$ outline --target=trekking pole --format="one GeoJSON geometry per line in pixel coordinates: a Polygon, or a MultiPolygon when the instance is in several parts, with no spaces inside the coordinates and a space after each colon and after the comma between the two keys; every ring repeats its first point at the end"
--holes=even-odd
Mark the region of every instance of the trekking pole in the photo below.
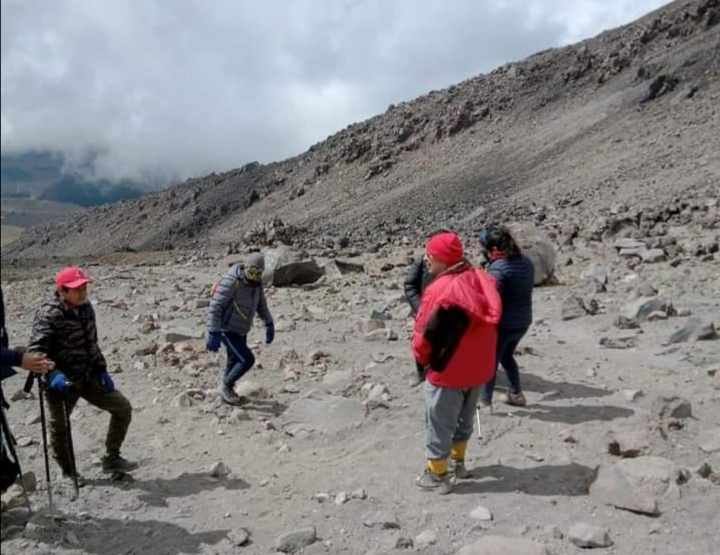
{"type": "Polygon", "coordinates": [[[68,451],[70,458],[72,475],[73,477],[74,490],[75,496],[73,500],[77,499],[79,496],[79,486],[74,449],[71,426],[69,404],[67,399],[63,399],[63,407],[66,429],[66,438],[68,451]]]}
{"type": "MultiPolygon", "coordinates": [[[[38,383],[38,395],[39,399],[42,433],[44,457],[49,510],[50,512],[54,512],[54,505],[52,495],[52,488],[48,453],[47,436],[47,429],[44,399],[44,392],[46,385],[42,378],[37,377],[38,383]]],[[[29,393],[32,387],[33,382],[36,377],[34,374],[30,373],[25,383],[24,392],[29,393]]]]}
{"type": "Polygon", "coordinates": [[[477,437],[479,440],[482,439],[482,435],[480,427],[481,420],[480,417],[480,411],[478,407],[476,405],[475,410],[476,419],[477,431],[477,437]]]}
{"type": "Polygon", "coordinates": [[[15,445],[16,441],[10,430],[9,423],[6,416],[4,407],[0,406],[1,422],[2,429],[7,441],[8,449],[17,467],[20,476],[19,480],[29,513],[32,514],[32,510],[28,493],[25,486],[24,477],[19,458],[15,449],[15,445]]]}

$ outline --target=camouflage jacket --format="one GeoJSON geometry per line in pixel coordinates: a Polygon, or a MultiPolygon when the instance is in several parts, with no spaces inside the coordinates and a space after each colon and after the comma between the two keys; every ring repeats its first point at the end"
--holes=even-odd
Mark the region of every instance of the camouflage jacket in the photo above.
{"type": "Polygon", "coordinates": [[[106,361],[99,347],[98,342],[94,309],[89,302],[76,308],[68,308],[57,296],[47,301],[38,309],[34,319],[28,351],[42,353],[55,362],[56,368],[64,373],[72,381],[83,381],[107,369],[106,361]]]}

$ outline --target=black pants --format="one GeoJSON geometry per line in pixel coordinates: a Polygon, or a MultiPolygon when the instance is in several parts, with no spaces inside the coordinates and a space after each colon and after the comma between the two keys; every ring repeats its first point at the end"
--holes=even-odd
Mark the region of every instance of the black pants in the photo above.
{"type": "Polygon", "coordinates": [[[502,364],[510,384],[510,390],[513,394],[517,394],[521,392],[519,369],[514,356],[515,350],[528,329],[528,327],[516,329],[499,329],[497,349],[497,357],[496,370],[491,380],[483,386],[482,399],[487,403],[491,403],[496,379],[497,369],[497,363],[502,364]]]}

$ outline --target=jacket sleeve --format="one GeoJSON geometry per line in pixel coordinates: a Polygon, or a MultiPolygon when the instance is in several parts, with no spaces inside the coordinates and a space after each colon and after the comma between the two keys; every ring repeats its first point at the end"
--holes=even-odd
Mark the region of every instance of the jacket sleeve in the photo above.
{"type": "Polygon", "coordinates": [[[268,307],[266,298],[264,290],[261,285],[260,297],[258,305],[257,313],[260,318],[264,321],[267,326],[273,323],[273,319],[268,307]]]}
{"type": "Polygon", "coordinates": [[[414,327],[412,343],[413,354],[416,361],[420,364],[424,366],[429,364],[432,351],[432,346],[425,336],[425,330],[429,321],[436,310],[436,299],[431,289],[426,290],[424,299],[419,308],[414,327]]]}
{"type": "Polygon", "coordinates": [[[502,293],[505,275],[506,274],[504,266],[502,263],[493,263],[488,267],[487,272],[489,274],[495,279],[498,292],[502,293]]]}
{"type": "Polygon", "coordinates": [[[43,306],[36,312],[32,326],[31,337],[27,349],[28,352],[32,352],[44,354],[50,358],[56,325],[58,318],[57,310],[50,306],[43,306]]]}
{"type": "Polygon", "coordinates": [[[412,308],[413,314],[417,314],[420,307],[421,298],[423,261],[422,259],[418,259],[411,264],[408,269],[404,283],[404,291],[406,299],[412,308]]]}
{"type": "Polygon", "coordinates": [[[223,316],[227,308],[232,301],[235,290],[236,278],[230,271],[220,280],[211,300],[208,310],[207,325],[209,332],[217,332],[221,331],[223,316]]]}

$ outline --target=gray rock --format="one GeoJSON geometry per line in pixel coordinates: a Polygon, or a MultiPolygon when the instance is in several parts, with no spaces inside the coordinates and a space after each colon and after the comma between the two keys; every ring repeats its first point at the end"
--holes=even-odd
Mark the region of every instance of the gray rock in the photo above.
{"type": "Polygon", "coordinates": [[[232,530],[228,535],[228,537],[234,546],[243,546],[247,545],[250,539],[250,534],[248,530],[244,528],[239,528],[234,530],[232,530]]]}
{"type": "Polygon", "coordinates": [[[624,336],[622,337],[617,337],[613,338],[609,337],[601,337],[599,341],[599,345],[609,349],[623,349],[636,348],[639,339],[635,336],[624,336]]]}
{"type": "Polygon", "coordinates": [[[647,249],[640,252],[640,256],[644,263],[655,263],[666,260],[666,256],[665,253],[662,249],[656,248],[652,249],[647,249]]]}
{"type": "Polygon", "coordinates": [[[262,280],[266,284],[272,284],[278,287],[309,284],[315,283],[324,275],[324,271],[315,260],[309,258],[302,253],[281,246],[281,248],[268,250],[265,255],[265,269],[262,280]]]}
{"type": "Polygon", "coordinates": [[[579,522],[572,525],[568,531],[567,536],[570,541],[576,546],[584,548],[609,547],[613,543],[610,538],[608,529],[581,522],[579,522]]]}
{"type": "Polygon", "coordinates": [[[670,301],[661,297],[641,297],[626,304],[622,309],[620,315],[627,320],[639,322],[646,321],[649,315],[654,312],[663,311],[669,315],[674,314],[674,310],[670,301]]]}
{"type": "Polygon", "coordinates": [[[231,474],[230,468],[222,462],[218,462],[213,464],[208,471],[209,476],[219,479],[224,478],[231,474]]]}
{"type": "Polygon", "coordinates": [[[353,491],[349,496],[353,499],[363,500],[367,498],[367,494],[365,490],[361,488],[353,491]]]}
{"type": "Polygon", "coordinates": [[[415,547],[419,550],[422,550],[437,543],[437,535],[434,531],[430,530],[425,530],[417,535],[414,540],[415,547]]]}
{"type": "Polygon", "coordinates": [[[199,339],[203,339],[203,332],[201,331],[190,329],[177,329],[170,331],[166,332],[163,337],[164,342],[173,344],[185,341],[199,339]]]}
{"type": "Polygon", "coordinates": [[[365,334],[364,340],[369,342],[388,341],[394,341],[398,339],[397,334],[393,330],[389,329],[377,329],[365,334]]]}
{"type": "Polygon", "coordinates": [[[666,344],[673,344],[686,342],[688,341],[713,340],[719,338],[713,322],[706,322],[696,318],[690,318],[682,328],[674,332],[668,339],[666,344]]]}
{"type": "Polygon", "coordinates": [[[346,503],[350,500],[350,495],[346,492],[343,491],[338,493],[335,497],[334,502],[337,505],[342,505],[346,503]]]}
{"type": "Polygon", "coordinates": [[[646,248],[646,243],[634,239],[628,238],[620,238],[615,241],[613,245],[616,249],[620,250],[627,249],[636,249],[638,250],[646,248]]]}
{"type": "Polygon", "coordinates": [[[363,516],[362,521],[363,525],[369,528],[386,529],[398,529],[401,527],[396,515],[387,511],[374,511],[363,516]]]}
{"type": "Polygon", "coordinates": [[[493,516],[490,510],[483,506],[479,506],[472,510],[469,516],[474,520],[483,521],[489,521],[493,520],[493,516]]]}
{"type": "Polygon", "coordinates": [[[158,352],[159,347],[157,343],[153,342],[143,345],[134,351],[134,356],[145,356],[152,355],[158,352]]]}
{"type": "Polygon", "coordinates": [[[690,401],[676,396],[660,396],[653,401],[651,410],[653,415],[660,420],[664,420],[669,418],[680,419],[692,418],[692,406],[690,401]]]}
{"type": "Polygon", "coordinates": [[[464,546],[455,555],[549,555],[549,552],[544,545],[533,541],[521,538],[514,538],[492,535],[488,535],[471,544],[464,546]]]}
{"type": "Polygon", "coordinates": [[[197,299],[194,304],[195,309],[200,309],[209,307],[210,303],[210,299],[197,299]]]}
{"type": "Polygon", "coordinates": [[[413,539],[404,537],[399,537],[395,542],[394,549],[412,549],[414,545],[413,539]]]}
{"type": "Polygon", "coordinates": [[[572,295],[564,299],[561,308],[561,320],[571,320],[587,315],[583,300],[577,296],[572,295]]]}
{"type": "Polygon", "coordinates": [[[345,276],[349,274],[360,274],[365,272],[365,268],[362,264],[353,262],[346,260],[336,259],[329,262],[324,266],[325,274],[332,278],[336,278],[345,276]]]}
{"type": "Polygon", "coordinates": [[[312,544],[317,540],[317,535],[315,527],[307,527],[284,534],[277,539],[275,543],[275,550],[285,553],[295,553],[312,544]]]}
{"type": "Polygon", "coordinates": [[[234,390],[238,396],[249,398],[264,399],[269,397],[268,390],[258,383],[250,380],[241,380],[235,383],[234,390]]]}
{"type": "Polygon", "coordinates": [[[698,444],[700,449],[704,452],[709,454],[720,452],[720,427],[715,427],[715,428],[704,430],[698,438],[698,444]]]}

